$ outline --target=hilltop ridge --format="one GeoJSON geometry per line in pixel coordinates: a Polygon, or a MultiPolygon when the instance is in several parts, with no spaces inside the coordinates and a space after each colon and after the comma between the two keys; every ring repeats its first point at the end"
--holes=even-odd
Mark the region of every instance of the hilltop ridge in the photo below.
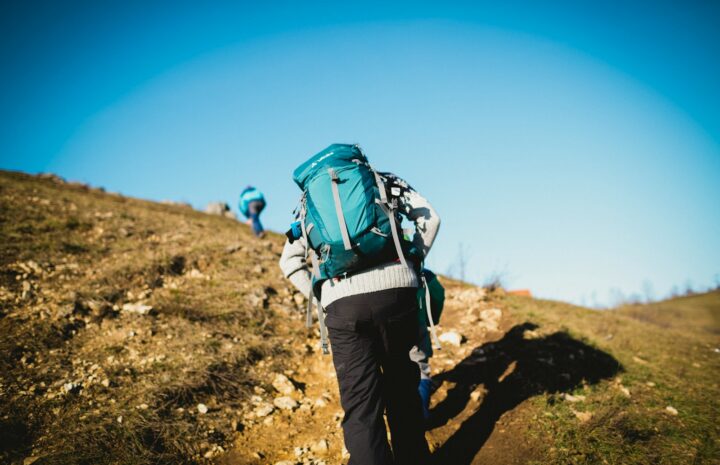
{"type": "MultiPolygon", "coordinates": [[[[305,299],[283,279],[277,264],[284,238],[274,232],[258,241],[243,223],[179,206],[134,199],[45,176],[0,171],[0,437],[0,462],[13,464],[114,463],[340,464],[346,462],[339,425],[341,416],[331,358],[320,355],[317,328],[304,328],[305,299]]],[[[448,299],[440,330],[446,341],[431,363],[437,383],[428,438],[438,464],[583,463],[691,464],[716,463],[719,452],[720,291],[652,304],[599,312],[567,304],[504,294],[444,278],[448,299]]]]}

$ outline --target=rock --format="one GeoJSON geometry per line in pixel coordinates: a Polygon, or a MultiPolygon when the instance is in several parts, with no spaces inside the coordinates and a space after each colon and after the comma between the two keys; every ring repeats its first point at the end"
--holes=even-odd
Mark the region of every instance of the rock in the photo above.
{"type": "Polygon", "coordinates": [[[293,295],[293,299],[295,303],[298,307],[303,307],[306,301],[305,297],[300,293],[294,293],[293,295]]]}
{"type": "Polygon", "coordinates": [[[242,249],[242,244],[238,243],[234,243],[226,247],[225,250],[226,253],[231,254],[237,251],[242,249]]]}
{"type": "Polygon", "coordinates": [[[310,450],[316,453],[325,452],[328,450],[328,442],[324,439],[322,439],[315,444],[311,446],[310,450]]]}
{"type": "Polygon", "coordinates": [[[126,303],[121,307],[123,311],[143,315],[150,313],[153,309],[152,306],[140,303],[126,303]]]}
{"type": "Polygon", "coordinates": [[[274,411],[274,407],[270,404],[266,402],[262,402],[257,405],[253,412],[256,417],[260,418],[265,417],[269,415],[274,411]]]}
{"type": "Polygon", "coordinates": [[[585,423],[591,419],[592,417],[592,412],[583,412],[579,411],[571,410],[576,417],[581,423],[585,423]]]}
{"type": "Polygon", "coordinates": [[[123,416],[118,416],[116,419],[116,421],[120,424],[124,423],[123,422],[123,416]]]}
{"type": "Polygon", "coordinates": [[[562,395],[563,399],[569,402],[574,403],[583,401],[587,398],[586,397],[582,395],[574,395],[576,396],[569,394],[565,393],[563,394],[562,395]]]}
{"type": "Polygon", "coordinates": [[[31,465],[37,461],[40,457],[36,456],[29,456],[31,457],[26,457],[23,461],[23,465],[31,465]]]}
{"type": "Polygon", "coordinates": [[[646,386],[651,387],[651,388],[656,386],[657,385],[653,382],[650,381],[646,382],[646,386]]]}
{"type": "Polygon", "coordinates": [[[205,279],[207,275],[205,275],[197,269],[193,268],[185,275],[188,277],[194,279],[205,279]]]}
{"type": "Polygon", "coordinates": [[[626,397],[631,397],[631,394],[629,389],[621,384],[620,385],[619,383],[618,388],[626,397]]]}
{"type": "Polygon", "coordinates": [[[223,202],[211,202],[206,206],[204,211],[209,214],[214,215],[222,216],[234,219],[236,219],[235,213],[232,213],[228,204],[223,202]]]}
{"type": "Polygon", "coordinates": [[[277,462],[273,465],[296,465],[296,462],[295,462],[288,460],[283,460],[278,462],[277,462]]]}
{"type": "Polygon", "coordinates": [[[73,382],[68,382],[64,384],[63,385],[63,391],[66,393],[76,393],[82,389],[82,384],[73,382]]]}
{"type": "Polygon", "coordinates": [[[455,331],[447,331],[439,336],[439,340],[458,347],[462,344],[463,340],[464,339],[462,335],[455,331]]]}
{"type": "Polygon", "coordinates": [[[480,317],[481,321],[478,326],[488,331],[497,331],[499,328],[499,323],[502,316],[502,310],[495,308],[490,308],[492,309],[487,309],[480,312],[480,317]]]}
{"type": "Polygon", "coordinates": [[[671,415],[675,416],[678,415],[678,410],[671,406],[667,406],[665,409],[665,411],[671,415]]]}
{"type": "Polygon", "coordinates": [[[478,303],[482,301],[486,297],[487,293],[485,289],[477,287],[478,288],[469,288],[456,290],[450,292],[450,296],[452,299],[461,303],[470,304],[478,303]]]}
{"type": "Polygon", "coordinates": [[[286,395],[290,395],[296,390],[294,386],[290,380],[285,375],[281,374],[276,374],[272,384],[275,389],[282,394],[286,395]]]}
{"type": "Polygon", "coordinates": [[[205,414],[208,412],[208,408],[205,404],[201,403],[200,402],[197,406],[197,409],[200,414],[205,414]]]}
{"type": "Polygon", "coordinates": [[[274,399],[273,404],[278,408],[282,410],[292,410],[297,408],[298,404],[295,400],[289,397],[285,396],[281,396],[274,399]]]}

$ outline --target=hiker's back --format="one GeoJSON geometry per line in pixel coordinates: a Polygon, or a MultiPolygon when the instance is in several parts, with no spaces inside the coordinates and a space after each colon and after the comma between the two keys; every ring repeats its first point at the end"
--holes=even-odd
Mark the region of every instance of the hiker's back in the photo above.
{"type": "Polygon", "coordinates": [[[305,230],[307,244],[317,256],[318,268],[318,279],[322,280],[346,275],[399,258],[393,244],[391,219],[383,208],[383,198],[387,198],[384,185],[370,166],[366,157],[356,145],[334,144],[310,158],[296,169],[293,176],[294,180],[303,191],[300,218],[305,230]]]}

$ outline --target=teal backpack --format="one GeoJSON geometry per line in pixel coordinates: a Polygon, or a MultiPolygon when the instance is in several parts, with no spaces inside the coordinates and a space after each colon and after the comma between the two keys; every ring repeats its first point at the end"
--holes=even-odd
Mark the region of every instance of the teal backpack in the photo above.
{"type": "Polygon", "coordinates": [[[344,276],[357,271],[397,259],[407,266],[403,252],[410,247],[399,235],[399,220],[397,216],[397,199],[391,198],[381,177],[371,167],[358,145],[333,144],[298,167],[293,174],[293,179],[303,192],[299,209],[299,218],[302,234],[306,239],[313,266],[313,288],[318,295],[319,283],[327,279],[344,276]]]}
{"type": "MultiPolygon", "coordinates": [[[[300,236],[305,239],[307,246],[306,250],[312,263],[313,294],[319,298],[321,284],[324,280],[345,276],[354,272],[399,259],[403,266],[409,266],[405,256],[422,255],[400,233],[400,219],[398,215],[398,201],[389,190],[380,175],[370,166],[366,157],[358,145],[334,144],[315,155],[294,170],[293,179],[303,192],[297,215],[300,236]]],[[[328,354],[327,333],[324,323],[324,311],[318,306],[322,352],[328,354]]],[[[306,326],[312,326],[312,295],[308,300],[306,326]]],[[[432,319],[430,317],[431,332],[439,349],[432,319]]],[[[294,224],[288,237],[295,237],[294,224]]],[[[425,284],[427,300],[430,295],[425,284]]]]}
{"type": "Polygon", "coordinates": [[[239,208],[240,212],[246,217],[249,217],[249,204],[254,201],[265,201],[264,196],[261,191],[254,187],[248,187],[244,189],[240,195],[239,208]]]}

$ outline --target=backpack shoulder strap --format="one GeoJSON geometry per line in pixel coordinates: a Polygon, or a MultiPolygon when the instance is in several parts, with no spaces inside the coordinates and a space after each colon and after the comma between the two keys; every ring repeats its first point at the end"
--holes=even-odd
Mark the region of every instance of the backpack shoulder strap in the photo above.
{"type": "Polygon", "coordinates": [[[380,199],[376,201],[380,207],[386,214],[388,216],[394,243],[398,256],[403,266],[407,268],[408,265],[403,253],[399,236],[397,222],[395,216],[395,211],[397,208],[397,204],[395,199],[391,202],[388,201],[385,185],[380,176],[377,172],[373,170],[374,177],[380,193],[380,199]]]}

